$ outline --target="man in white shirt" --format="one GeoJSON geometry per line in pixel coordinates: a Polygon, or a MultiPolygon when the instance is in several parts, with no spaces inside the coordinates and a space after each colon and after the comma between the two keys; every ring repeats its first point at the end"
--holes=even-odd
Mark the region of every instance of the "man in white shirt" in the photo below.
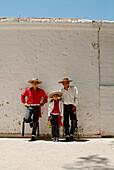
{"type": "Polygon", "coordinates": [[[59,81],[60,84],[61,82],[64,87],[65,88],[61,89],[62,95],[62,99],[64,106],[64,124],[66,139],[68,142],[71,138],[72,142],[74,140],[73,136],[76,126],[76,121],[77,123],[76,116],[77,100],[78,92],[77,88],[74,86],[70,86],[70,82],[72,82],[72,80],[67,79],[69,78],[65,78],[61,81],[59,81]],[[69,117],[70,115],[71,124],[71,128],[69,131],[69,117]]]}

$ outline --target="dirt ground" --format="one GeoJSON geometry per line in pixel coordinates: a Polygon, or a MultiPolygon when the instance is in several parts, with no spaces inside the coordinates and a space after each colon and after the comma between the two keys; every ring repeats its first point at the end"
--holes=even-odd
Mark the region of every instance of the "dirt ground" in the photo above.
{"type": "Polygon", "coordinates": [[[62,139],[61,138],[59,142],[53,142],[48,139],[44,140],[37,140],[33,142],[29,142],[29,138],[0,138],[0,170],[63,170],[68,169],[68,170],[72,169],[79,170],[114,170],[114,138],[110,138],[88,139],[89,138],[83,139],[78,139],[72,142],[67,142],[62,139]]]}

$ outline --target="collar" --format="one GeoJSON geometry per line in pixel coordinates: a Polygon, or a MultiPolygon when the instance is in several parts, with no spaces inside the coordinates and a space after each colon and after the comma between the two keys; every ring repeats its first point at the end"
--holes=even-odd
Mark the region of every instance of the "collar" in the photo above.
{"type": "MultiPolygon", "coordinates": [[[[36,89],[37,90],[39,90],[38,86],[36,89]]],[[[30,88],[33,89],[35,91],[33,87],[30,88]]]]}
{"type": "Polygon", "coordinates": [[[64,88],[65,91],[68,91],[70,86],[68,88],[68,90],[67,90],[64,88]]]}

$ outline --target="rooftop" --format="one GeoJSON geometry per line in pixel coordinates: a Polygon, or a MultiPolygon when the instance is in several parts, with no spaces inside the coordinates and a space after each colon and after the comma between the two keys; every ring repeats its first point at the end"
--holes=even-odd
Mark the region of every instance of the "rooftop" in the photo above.
{"type": "Polygon", "coordinates": [[[27,17],[29,18],[17,17],[0,17],[0,22],[40,22],[44,23],[42,22],[53,23],[91,23],[95,22],[100,23],[98,22],[103,23],[114,23],[114,21],[100,20],[91,20],[87,19],[71,18],[31,18],[27,17]]]}

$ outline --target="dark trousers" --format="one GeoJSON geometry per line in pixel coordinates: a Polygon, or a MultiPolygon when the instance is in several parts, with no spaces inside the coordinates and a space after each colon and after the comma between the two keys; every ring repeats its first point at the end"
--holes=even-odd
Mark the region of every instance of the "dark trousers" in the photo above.
{"type": "Polygon", "coordinates": [[[58,115],[52,115],[52,113],[50,117],[51,127],[51,132],[52,130],[51,134],[52,138],[56,137],[59,138],[59,128],[58,115]]]}
{"type": "Polygon", "coordinates": [[[74,114],[72,110],[73,106],[74,105],[68,104],[70,105],[65,105],[64,103],[64,125],[66,137],[68,135],[73,135],[75,130],[77,120],[76,119],[76,115],[74,114]],[[69,127],[69,117],[71,121],[71,130],[69,127]]]}
{"type": "Polygon", "coordinates": [[[36,129],[38,125],[39,113],[39,106],[28,106],[27,109],[25,117],[25,121],[26,123],[30,123],[32,120],[31,119],[32,114],[33,116],[33,124],[32,135],[36,135],[36,129]]]}

